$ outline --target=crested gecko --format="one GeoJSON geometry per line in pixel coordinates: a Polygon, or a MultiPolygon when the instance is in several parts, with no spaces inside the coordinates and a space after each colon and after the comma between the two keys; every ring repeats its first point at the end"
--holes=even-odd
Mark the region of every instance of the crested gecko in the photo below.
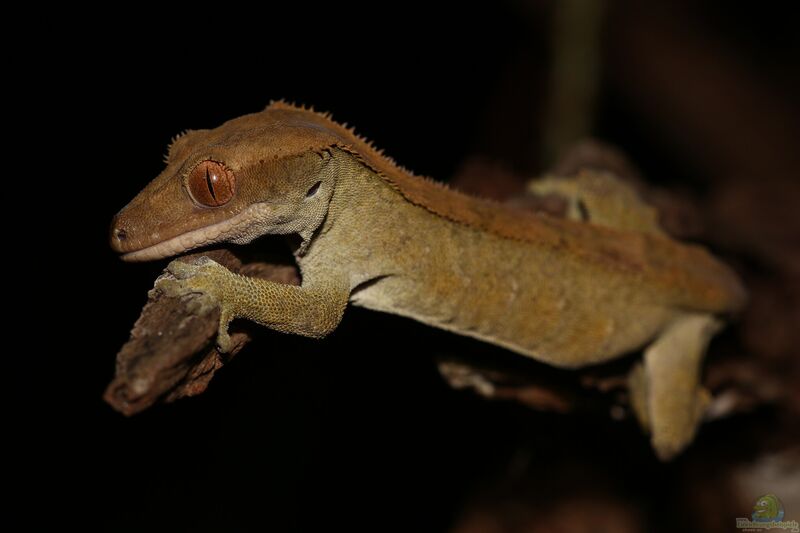
{"type": "Polygon", "coordinates": [[[563,219],[521,210],[464,194],[405,170],[351,130],[312,110],[277,101],[262,111],[231,120],[214,129],[189,131],[172,141],[164,170],[113,218],[110,245],[127,261],[157,260],[218,243],[246,244],[266,234],[287,235],[302,276],[300,287],[236,275],[211,260],[189,263],[174,259],[167,268],[174,277],[158,279],[157,286],[170,295],[197,293],[222,311],[217,341],[221,351],[230,349],[229,322],[241,317],[282,332],[320,338],[336,329],[348,304],[408,317],[438,328],[472,337],[558,367],[575,368],[604,362],[644,347],[643,361],[635,364],[628,380],[634,414],[649,433],[656,454],[665,461],[683,450],[692,440],[710,397],[700,383],[701,362],[710,338],[723,325],[720,316],[736,312],[745,304],[745,291],[735,273],[701,247],[675,241],[660,231],[654,210],[642,202],[631,189],[608,173],[585,172],[573,179],[547,178],[530,183],[533,193],[558,193],[569,199],[569,216],[563,219]]]}

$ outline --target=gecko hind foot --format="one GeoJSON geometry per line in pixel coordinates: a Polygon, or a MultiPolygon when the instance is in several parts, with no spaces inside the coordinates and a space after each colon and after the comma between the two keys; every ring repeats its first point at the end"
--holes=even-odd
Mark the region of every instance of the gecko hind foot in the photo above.
{"type": "Polygon", "coordinates": [[[651,434],[651,442],[657,456],[663,461],[670,460],[686,448],[692,441],[711,399],[711,395],[700,383],[701,364],[710,339],[720,328],[721,323],[711,315],[699,314],[687,314],[675,320],[645,352],[643,363],[637,363],[631,371],[628,380],[632,408],[641,426],[651,434]]]}
{"type": "Polygon", "coordinates": [[[663,234],[659,224],[657,211],[643,200],[632,186],[610,173],[600,171],[584,169],[577,176],[569,177],[546,176],[529,182],[528,191],[537,195],[545,195],[553,194],[564,198],[567,202],[567,218],[578,221],[630,231],[657,234],[663,234]]]}

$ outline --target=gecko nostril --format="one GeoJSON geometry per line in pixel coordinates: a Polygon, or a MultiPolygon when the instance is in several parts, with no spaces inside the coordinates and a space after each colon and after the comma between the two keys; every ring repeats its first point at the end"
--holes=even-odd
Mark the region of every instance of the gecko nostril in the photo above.
{"type": "Polygon", "coordinates": [[[127,251],[132,244],[127,230],[117,216],[113,220],[109,230],[109,243],[112,249],[121,253],[127,251]]]}

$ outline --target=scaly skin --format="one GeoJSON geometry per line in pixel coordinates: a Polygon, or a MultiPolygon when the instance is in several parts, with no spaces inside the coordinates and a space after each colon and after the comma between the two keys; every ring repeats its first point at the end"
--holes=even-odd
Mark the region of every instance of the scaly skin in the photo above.
{"type": "Polygon", "coordinates": [[[337,327],[347,303],[413,318],[427,324],[487,341],[556,366],[575,367],[605,361],[657,341],[630,380],[641,422],[653,431],[653,443],[662,459],[675,455],[691,440],[700,416],[699,365],[717,313],[733,312],[743,304],[744,292],[735,275],[701,248],[672,241],[655,227],[655,217],[624,186],[607,176],[585,176],[573,182],[541,182],[547,190],[560,189],[587,208],[594,223],[548,218],[468,197],[405,171],[328,117],[282,104],[273,104],[264,112],[235,119],[214,130],[190,132],[173,143],[166,170],[115,217],[111,245],[128,260],[158,259],[217,242],[245,243],[265,234],[298,235],[294,249],[303,280],[299,288],[236,276],[212,261],[194,265],[174,261],[169,267],[177,279],[160,281],[161,289],[174,294],[201,292],[219,303],[222,313],[219,342],[223,350],[228,346],[227,325],[232,318],[243,317],[280,331],[321,338],[337,327]],[[231,196],[209,183],[210,197],[203,187],[211,177],[200,164],[236,179],[231,196]],[[687,398],[674,403],[665,392],[675,389],[687,398]],[[201,198],[218,203],[218,194],[225,205],[204,206],[201,198]]]}

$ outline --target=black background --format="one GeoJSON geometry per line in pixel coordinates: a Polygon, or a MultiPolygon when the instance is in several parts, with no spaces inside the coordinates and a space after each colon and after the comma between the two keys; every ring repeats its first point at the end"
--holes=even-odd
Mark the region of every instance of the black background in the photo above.
{"type": "MultiPolygon", "coordinates": [[[[444,530],[454,518],[470,486],[510,459],[506,432],[530,434],[537,421],[522,409],[507,414],[467,394],[452,392],[438,376],[426,338],[437,334],[403,321],[351,308],[339,330],[323,342],[267,333],[223,370],[203,396],[155,408],[129,419],[111,410],[100,397],[114,370],[114,354],[125,341],[154,278],[165,264],[124,264],[107,247],[107,228],[112,216],[162,169],[162,156],[171,137],[186,128],[207,128],[242,114],[262,109],[270,100],[282,98],[332,112],[336,119],[352,124],[400,162],[420,173],[447,179],[479,142],[487,106],[504,65],[540,40],[518,23],[513,9],[488,7],[439,15],[387,10],[369,25],[342,14],[332,4],[308,21],[305,10],[276,11],[255,20],[245,13],[172,26],[151,22],[132,30],[99,26],[90,34],[78,35],[51,82],[60,86],[81,83],[66,111],[69,118],[54,127],[67,138],[78,124],[82,180],[63,175],[77,209],[57,226],[79,224],[83,250],[68,291],[84,311],[66,305],[64,348],[50,360],[52,401],[46,403],[37,444],[51,443],[30,492],[59,509],[31,516],[31,524],[58,520],[92,530],[121,531],[320,530],[334,525],[354,530],[444,530]]],[[[74,244],[57,238],[61,258],[75,258],[74,244]]]]}
{"type": "MultiPolygon", "coordinates": [[[[194,20],[160,21],[132,15],[133,29],[122,30],[122,14],[94,27],[75,26],[67,47],[52,46],[54,62],[41,65],[43,106],[60,118],[47,127],[51,136],[70,140],[54,172],[63,211],[50,222],[48,255],[70,265],[55,325],[37,331],[55,346],[38,350],[42,363],[25,376],[31,403],[43,404],[39,415],[26,418],[23,446],[36,451],[26,463],[22,500],[43,503],[27,516],[31,527],[52,522],[105,531],[258,531],[319,530],[332,527],[369,531],[447,530],[471,501],[516,469],[541,477],[541,492],[575,490],[571,483],[600,469],[617,480],[612,490],[641,503],[644,510],[669,508],[668,481],[676,471],[655,461],[636,425],[600,417],[541,414],[451,390],[438,375],[431,354],[442,346],[459,348],[461,340],[402,320],[350,308],[339,330],[322,342],[266,332],[220,372],[204,395],[126,418],[105,406],[100,397],[114,370],[114,354],[125,341],[156,274],[165,264],[123,264],[106,245],[110,217],[162,169],[162,156],[171,137],[183,129],[212,127],[232,117],[262,109],[273,98],[309,104],[351,124],[402,164],[422,174],[448,179],[469,154],[508,155],[495,138],[517,130],[531,140],[531,109],[509,110],[496,102],[523,91],[538,99],[544,81],[536,69],[520,77],[518,65],[533,61],[543,71],[547,55],[545,38],[517,4],[490,3],[449,13],[385,6],[368,23],[331,5],[254,13],[202,13],[194,20]],[[563,473],[564,456],[592,470],[563,473]],[[47,383],[37,377],[46,364],[47,383]]],[[[603,94],[597,135],[620,145],[655,179],[693,183],[691,174],[678,172],[657,138],[612,94],[603,94]]],[[[507,161],[508,165],[531,175],[545,167],[536,154],[507,161]]],[[[724,443],[736,430],[723,425],[699,437],[724,443]]]]}

